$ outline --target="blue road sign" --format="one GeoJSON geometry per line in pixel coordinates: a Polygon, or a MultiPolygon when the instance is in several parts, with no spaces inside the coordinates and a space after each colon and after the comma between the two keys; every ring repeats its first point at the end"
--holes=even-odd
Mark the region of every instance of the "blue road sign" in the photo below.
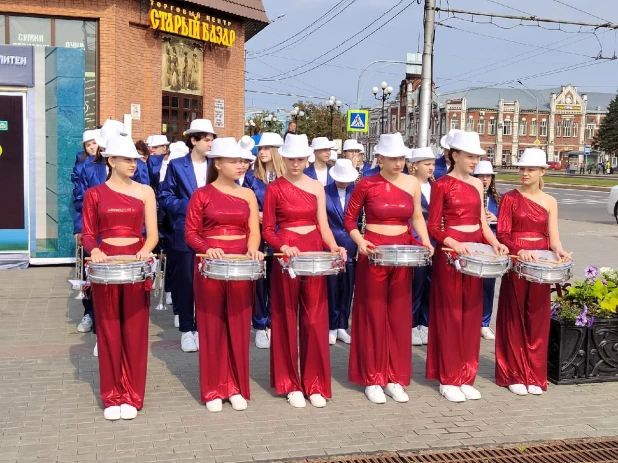
{"type": "Polygon", "coordinates": [[[351,110],[353,109],[347,111],[347,132],[368,132],[368,128],[369,112],[366,110],[351,110]]]}

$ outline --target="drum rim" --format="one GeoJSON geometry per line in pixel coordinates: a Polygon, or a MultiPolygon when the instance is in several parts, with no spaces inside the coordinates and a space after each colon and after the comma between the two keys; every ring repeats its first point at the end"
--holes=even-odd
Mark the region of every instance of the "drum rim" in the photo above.
{"type": "Polygon", "coordinates": [[[383,251],[405,251],[424,252],[429,253],[428,249],[423,246],[413,245],[379,245],[374,248],[374,254],[383,251]]]}

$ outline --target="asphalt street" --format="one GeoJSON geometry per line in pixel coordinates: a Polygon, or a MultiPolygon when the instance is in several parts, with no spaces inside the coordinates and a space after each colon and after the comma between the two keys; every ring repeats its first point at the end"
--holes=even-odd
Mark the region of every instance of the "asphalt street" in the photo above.
{"type": "MultiPolygon", "coordinates": [[[[604,192],[580,190],[544,187],[544,191],[554,196],[557,200],[559,208],[559,218],[561,219],[591,223],[608,224],[616,224],[615,218],[607,213],[607,201],[609,196],[609,192],[604,192]]],[[[516,185],[504,184],[498,184],[499,192],[504,193],[514,188],[516,185]]]]}

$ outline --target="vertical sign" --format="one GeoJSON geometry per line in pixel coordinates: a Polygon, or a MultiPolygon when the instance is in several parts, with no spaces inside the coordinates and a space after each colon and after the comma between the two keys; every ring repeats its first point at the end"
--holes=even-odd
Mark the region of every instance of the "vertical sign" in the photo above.
{"type": "Polygon", "coordinates": [[[214,123],[215,127],[222,128],[225,126],[225,116],[224,99],[215,99],[214,102],[215,109],[214,110],[214,123]]]}

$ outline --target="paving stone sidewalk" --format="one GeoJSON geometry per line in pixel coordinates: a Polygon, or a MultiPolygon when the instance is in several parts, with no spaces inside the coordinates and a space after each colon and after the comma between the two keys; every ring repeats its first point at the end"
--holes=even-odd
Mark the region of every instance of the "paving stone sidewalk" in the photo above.
{"type": "MultiPolygon", "coordinates": [[[[198,355],[181,353],[178,331],[172,327],[172,311],[151,311],[149,372],[145,407],[134,421],[105,422],[98,395],[98,364],[92,353],[95,337],[75,331],[83,310],[65,280],[73,274],[70,267],[34,267],[24,271],[0,271],[0,462],[38,460],[45,462],[112,461],[153,462],[193,460],[220,463],[297,458],[367,452],[469,446],[581,437],[615,436],[618,432],[618,383],[577,386],[550,386],[548,393],[540,397],[517,397],[494,384],[494,342],[483,341],[477,385],[484,397],[481,401],[452,404],[439,397],[436,383],[424,380],[425,347],[413,348],[413,382],[408,388],[410,403],[375,405],[367,401],[361,388],[346,382],[349,347],[340,343],[331,348],[333,375],[333,398],[324,409],[294,409],[269,389],[269,352],[251,347],[252,399],[246,412],[234,412],[227,403],[222,413],[211,414],[199,403],[198,355]]],[[[586,265],[618,266],[618,227],[561,220],[561,233],[565,249],[574,251],[577,277],[582,277],[586,265]]]]}

